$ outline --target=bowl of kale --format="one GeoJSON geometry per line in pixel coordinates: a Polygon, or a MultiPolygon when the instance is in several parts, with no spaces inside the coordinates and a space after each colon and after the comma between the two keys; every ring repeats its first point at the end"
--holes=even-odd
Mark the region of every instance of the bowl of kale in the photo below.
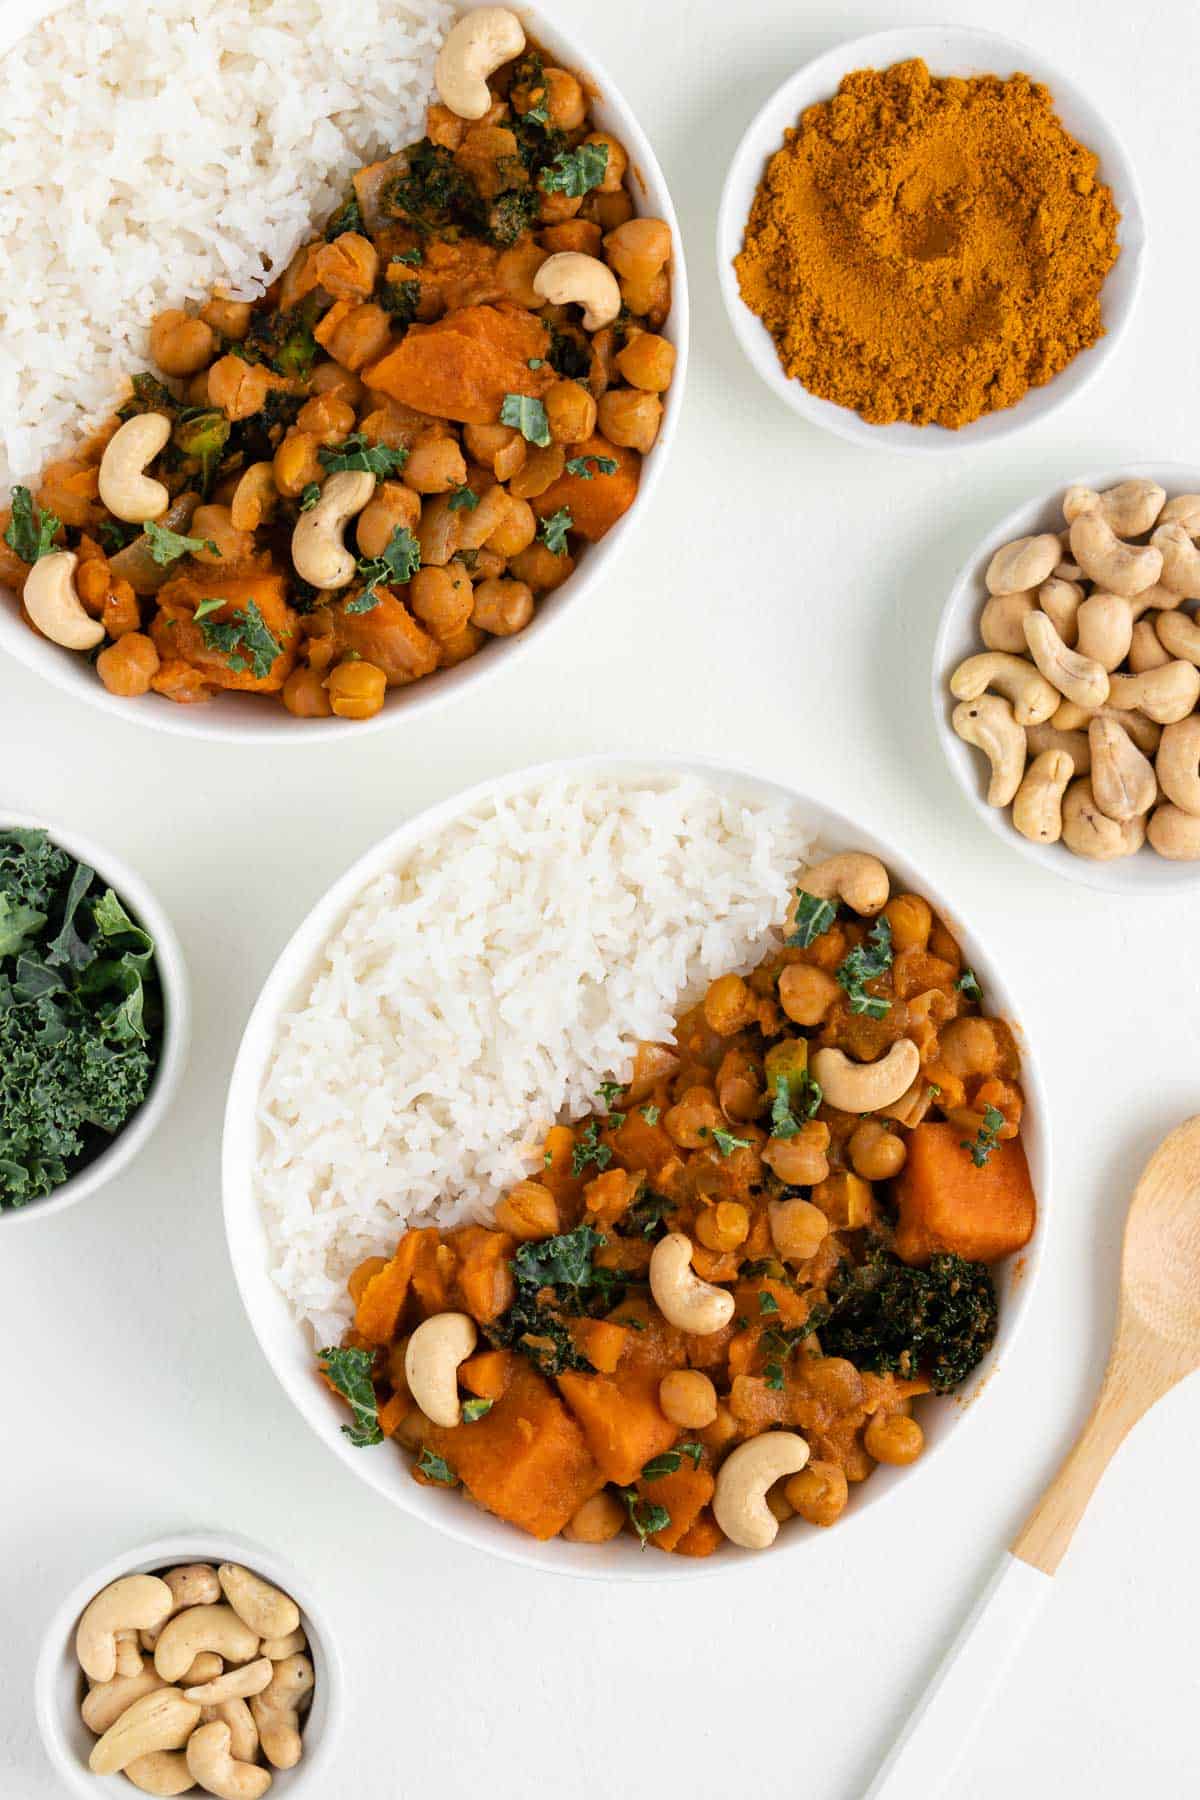
{"type": "Polygon", "coordinates": [[[75,834],[33,820],[0,815],[0,1220],[47,1216],[94,1192],[136,1156],[168,1106],[186,1055],[189,1011],[185,967],[176,936],[157,901],[134,872],[75,834]]]}

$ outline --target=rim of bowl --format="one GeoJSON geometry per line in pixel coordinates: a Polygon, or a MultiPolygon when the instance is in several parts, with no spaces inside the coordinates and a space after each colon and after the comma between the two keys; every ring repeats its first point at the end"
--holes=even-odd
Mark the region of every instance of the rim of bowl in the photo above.
{"type": "Polygon", "coordinates": [[[1132,856],[1107,862],[1078,857],[1058,844],[1036,845],[1016,831],[1011,822],[1011,808],[991,808],[984,797],[983,759],[956,736],[949,721],[954,702],[947,686],[951,672],[965,656],[984,649],[977,627],[983,572],[994,551],[1006,543],[1039,530],[1062,530],[1061,498],[1068,486],[1078,484],[1102,490],[1128,479],[1154,479],[1169,492],[1200,492],[1200,468],[1185,464],[1144,462],[1075,475],[1012,509],[975,547],[956,572],[935,637],[931,676],[931,701],[938,737],[955,782],[977,815],[1005,845],[1069,881],[1104,892],[1143,895],[1169,895],[1200,881],[1200,863],[1163,859],[1147,846],[1132,856]],[[969,639],[970,648],[952,649],[969,639]]]}
{"type": "Polygon", "coordinates": [[[0,831],[15,828],[40,829],[76,860],[87,864],[127,905],[155,941],[154,958],[164,1001],[164,1027],[159,1058],[145,1099],[106,1149],[47,1196],[17,1208],[0,1208],[0,1228],[11,1228],[16,1222],[48,1217],[61,1212],[99,1190],[120,1174],[143,1149],[172,1103],[186,1065],[191,1033],[190,985],[185,954],[168,915],[142,877],[119,857],[82,834],[39,815],[29,815],[0,809],[0,831]]]}
{"type": "MultiPolygon", "coordinates": [[[[672,230],[672,310],[661,331],[676,347],[676,364],[657,441],[643,461],[636,502],[600,542],[588,545],[575,572],[561,587],[543,596],[528,627],[514,637],[494,640],[467,661],[404,688],[391,690],[382,710],[370,720],[295,719],[279,704],[259,701],[260,718],[251,717],[250,697],[224,694],[200,706],[177,705],[158,696],[144,696],[162,704],[144,706],[109,694],[88,662],[30,632],[18,615],[11,592],[0,585],[0,648],[63,691],[118,718],[155,732],[220,742],[329,745],[418,721],[509,667],[554,626],[567,609],[594,599],[613,563],[619,561],[653,504],[677,435],[687,377],[690,334],[690,304],[684,241],[668,184],[649,139],[617,83],[579,34],[550,18],[539,6],[520,6],[526,28],[566,65],[585,75],[598,125],[610,127],[628,148],[633,184],[647,213],[662,218],[672,230]]],[[[458,12],[474,11],[491,0],[456,0],[458,12]]],[[[55,10],[62,0],[42,6],[39,17],[55,10]]]]}
{"type": "Polygon", "coordinates": [[[272,1786],[289,1795],[301,1792],[327,1772],[346,1718],[345,1678],[340,1649],[323,1604],[314,1604],[312,1587],[285,1556],[238,1533],[222,1530],[193,1529],[166,1535],[117,1553],[101,1566],[78,1580],[57,1606],[42,1636],[34,1680],[35,1713],[43,1745],[59,1776],[85,1800],[109,1792],[130,1795],[132,1788],[120,1774],[99,1778],[87,1768],[86,1752],[96,1740],[79,1717],[79,1695],[83,1679],[73,1652],[75,1623],[86,1605],[102,1589],[124,1574],[150,1572],[176,1563],[236,1561],[261,1574],[288,1593],[300,1607],[316,1681],[304,1736],[313,1740],[294,1771],[272,1771],[272,1786]]]}
{"type": "Polygon", "coordinates": [[[278,1021],[298,1000],[331,933],[342,924],[361,889],[422,838],[489,799],[558,777],[696,777],[737,792],[796,805],[811,819],[819,844],[873,849],[897,876],[926,894],[960,939],[966,960],[979,970],[999,1013],[1012,1024],[1022,1055],[1022,1080],[1027,1100],[1023,1136],[1038,1199],[1038,1225],[1029,1247],[999,1267],[1002,1302],[997,1343],[972,1378],[970,1393],[936,1401],[945,1423],[918,1464],[907,1470],[877,1469],[869,1489],[839,1523],[838,1534],[813,1533],[774,1548],[813,1555],[833,1535],[840,1544],[864,1517],[885,1504],[898,1478],[923,1474],[980,1410],[984,1392],[993,1389],[1029,1312],[1050,1229],[1051,1160],[1049,1110],[1042,1080],[1007,979],[931,878],[887,837],[796,789],[712,758],[616,754],[559,759],[489,778],[411,817],[360,856],[315,905],[280,953],[253,1006],[231,1074],[222,1143],[222,1191],[226,1238],[239,1294],[260,1348],[291,1402],[313,1431],[344,1465],[392,1504],[462,1544],[526,1567],[585,1578],[671,1581],[747,1570],[756,1557],[727,1545],[721,1554],[698,1560],[666,1555],[644,1557],[621,1536],[607,1554],[558,1539],[543,1544],[467,1504],[452,1504],[410,1480],[406,1463],[369,1461],[345,1442],[337,1402],[317,1383],[307,1330],[294,1316],[269,1272],[265,1226],[254,1185],[258,1094],[277,1039],[278,1021]]]}
{"type": "Polygon", "coordinates": [[[732,329],[751,367],[783,403],[815,425],[860,446],[908,454],[940,455],[982,448],[1025,429],[1059,409],[1091,384],[1117,349],[1136,310],[1145,270],[1147,225],[1135,166],[1118,131],[1064,68],[1019,41],[986,30],[953,25],[892,29],[845,40],[799,67],[760,106],[741,137],[725,179],[717,217],[716,248],[720,288],[732,329]],[[859,67],[882,67],[921,56],[934,73],[994,73],[987,52],[1050,89],[1055,111],[1069,131],[1097,155],[1100,175],[1120,200],[1119,257],[1100,291],[1105,334],[1043,386],[1030,388],[1015,405],[987,414],[955,430],[897,422],[873,426],[852,410],[819,397],[783,372],[773,338],[741,297],[732,259],[740,250],[750,206],[766,161],[782,143],[783,132],[807,106],[834,95],[842,76],[859,67]]]}

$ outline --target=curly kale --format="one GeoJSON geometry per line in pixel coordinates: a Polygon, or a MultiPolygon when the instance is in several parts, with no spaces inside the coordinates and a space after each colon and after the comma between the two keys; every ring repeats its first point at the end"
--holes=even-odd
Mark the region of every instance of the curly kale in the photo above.
{"type": "Polygon", "coordinates": [[[594,1317],[612,1309],[624,1294],[624,1281],[612,1271],[594,1266],[594,1251],[606,1243],[603,1235],[585,1224],[566,1234],[521,1245],[511,1262],[517,1292],[511,1307],[488,1332],[495,1344],[521,1351],[546,1375],[555,1375],[566,1369],[590,1371],[592,1365],[576,1347],[565,1321],[569,1318],[594,1317]]]}
{"type": "Polygon", "coordinates": [[[471,236],[486,236],[486,215],[483,200],[467,175],[459,166],[448,149],[425,138],[408,148],[406,172],[390,183],[385,193],[385,203],[389,210],[423,235],[436,234],[444,236],[449,228],[456,228],[471,236]]]}
{"type": "Polygon", "coordinates": [[[934,1254],[927,1269],[907,1266],[879,1244],[861,1265],[844,1268],[829,1286],[830,1317],[822,1324],[821,1341],[824,1354],[845,1357],[861,1369],[909,1377],[927,1373],[935,1392],[945,1393],[962,1383],[992,1347],[997,1325],[997,1300],[988,1267],[951,1254],[934,1254]]]}

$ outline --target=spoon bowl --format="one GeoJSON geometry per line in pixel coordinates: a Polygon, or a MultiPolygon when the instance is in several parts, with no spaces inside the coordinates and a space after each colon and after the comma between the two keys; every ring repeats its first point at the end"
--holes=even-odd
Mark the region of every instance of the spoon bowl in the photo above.
{"type": "Polygon", "coordinates": [[[1139,1181],[1127,1218],[1121,1272],[1123,1318],[1118,1328],[1118,1348],[1124,1323],[1135,1318],[1147,1336],[1162,1345],[1162,1363],[1183,1359],[1182,1373],[1200,1366],[1200,1115],[1174,1130],[1152,1156],[1139,1181]]]}

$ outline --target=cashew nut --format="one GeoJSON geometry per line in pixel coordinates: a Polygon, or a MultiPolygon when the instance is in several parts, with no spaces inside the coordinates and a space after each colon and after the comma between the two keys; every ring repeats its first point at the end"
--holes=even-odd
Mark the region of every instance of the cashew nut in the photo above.
{"type": "MultiPolygon", "coordinates": [[[[1140,619],[1134,624],[1128,658],[1129,668],[1136,674],[1144,673],[1152,669],[1164,666],[1173,657],[1185,656],[1184,650],[1170,646],[1157,629],[1160,620],[1176,620],[1187,627],[1191,625],[1185,614],[1159,613],[1140,619]]],[[[1197,632],[1196,653],[1186,658],[1200,663],[1200,632],[1197,632]]]]}
{"type": "Polygon", "coordinates": [[[168,1617],[173,1604],[170,1590],[164,1582],[153,1575],[136,1574],[123,1577],[110,1584],[94,1597],[82,1614],[77,1627],[75,1643],[79,1663],[91,1682],[110,1684],[117,1672],[117,1633],[130,1629],[154,1629],[168,1617]]]}
{"type": "Polygon", "coordinates": [[[584,308],[582,323],[585,331],[597,331],[612,323],[621,311],[621,297],[617,278],[606,264],[594,257],[580,252],[562,252],[550,255],[533,276],[533,286],[536,294],[551,304],[559,306],[574,303],[584,308]]]}
{"type": "Polygon", "coordinates": [[[259,1635],[244,1624],[230,1606],[209,1604],[190,1608],[173,1617],[161,1632],[155,1652],[155,1668],[165,1681],[174,1682],[184,1675],[200,1650],[214,1650],[232,1664],[249,1662],[258,1653],[259,1635]]]}
{"type": "Polygon", "coordinates": [[[78,560],[74,552],[59,551],[47,554],[34,563],[25,582],[22,597],[25,610],[32,622],[45,637],[69,649],[83,651],[93,648],[105,639],[105,627],[86,613],[75,591],[73,579],[78,560]]]}
{"type": "Polygon", "coordinates": [[[1072,760],[1075,775],[1084,775],[1090,771],[1090,746],[1085,732],[1081,730],[1060,730],[1052,723],[1027,728],[1027,746],[1030,757],[1037,758],[1050,751],[1062,751],[1072,760]]]}
{"type": "Polygon", "coordinates": [[[81,1715],[86,1726],[97,1735],[105,1733],[135,1701],[166,1685],[151,1666],[146,1665],[139,1674],[129,1677],[116,1676],[111,1680],[93,1687],[82,1702],[81,1715]]]}
{"type": "Polygon", "coordinates": [[[456,1427],[462,1419],[457,1383],[457,1368],[473,1351],[478,1338],[474,1320],[463,1312],[436,1314],[418,1326],[410,1338],[405,1353],[405,1375],[412,1398],[424,1414],[435,1424],[445,1427],[456,1427]]]}
{"type": "Polygon", "coordinates": [[[442,103],[459,117],[471,120],[482,119],[493,102],[487,79],[504,63],[521,55],[527,42],[520,21],[514,13],[504,7],[485,7],[464,16],[449,31],[436,58],[434,79],[442,103]]]}
{"type": "Polygon", "coordinates": [[[974,700],[991,687],[1011,702],[1016,723],[1023,726],[1047,722],[1059,704],[1059,692],[1025,658],[1000,652],[989,652],[968,657],[954,672],[950,681],[951,693],[960,700],[974,700]]]}
{"type": "MultiPolygon", "coordinates": [[[[220,1602],[222,1595],[215,1567],[205,1564],[191,1564],[178,1566],[165,1572],[162,1577],[172,1594],[174,1603],[168,1618],[191,1606],[220,1602]]],[[[139,1634],[142,1648],[152,1653],[156,1647],[161,1627],[153,1631],[143,1631],[139,1634]]]]}
{"type": "Polygon", "coordinates": [[[1200,714],[1195,714],[1183,720],[1169,724],[1164,728],[1155,766],[1163,795],[1178,808],[1191,815],[1200,817],[1200,714]]]}
{"type": "Polygon", "coordinates": [[[868,1063],[854,1063],[840,1050],[828,1048],[819,1049],[812,1059],[813,1078],[821,1087],[827,1104],[846,1113],[862,1114],[877,1112],[899,1100],[917,1076],[920,1064],[919,1049],[911,1039],[905,1038],[894,1043],[883,1057],[868,1063]]]}
{"type": "Polygon", "coordinates": [[[94,1745],[89,1758],[89,1766],[95,1774],[112,1774],[123,1770],[130,1762],[159,1750],[174,1750],[183,1747],[200,1719],[200,1708],[186,1700],[179,1689],[167,1686],[145,1695],[128,1708],[94,1745]]]}
{"type": "MultiPolygon", "coordinates": [[[[1080,582],[1053,576],[1037,589],[1037,605],[1051,620],[1063,641],[1071,648],[1076,646],[1079,610],[1084,598],[1083,588],[1080,582]]],[[[1024,652],[1027,648],[1022,625],[1020,650],[1024,652]]]]}
{"type": "Polygon", "coordinates": [[[1183,600],[1200,599],[1200,553],[1185,526],[1179,522],[1169,522],[1158,527],[1152,534],[1150,542],[1162,555],[1161,584],[1183,600]]]}
{"type": "Polygon", "coordinates": [[[213,1651],[202,1651],[194,1659],[191,1665],[176,1684],[185,1689],[213,1680],[223,1673],[224,1665],[223,1658],[213,1651]]]}
{"type": "Polygon", "coordinates": [[[232,1699],[202,1709],[202,1723],[207,1724],[217,1721],[227,1725],[231,1733],[231,1753],[239,1761],[252,1762],[257,1758],[259,1746],[258,1731],[246,1701],[242,1699],[232,1699]]]}
{"type": "Polygon", "coordinates": [[[769,1547],[777,1536],[779,1525],[767,1502],[768,1491],[777,1481],[806,1467],[810,1453],[806,1440],[794,1432],[768,1431],[739,1444],[726,1458],[718,1471],[712,1503],[715,1519],[726,1537],[738,1546],[755,1550],[769,1547]]]}
{"type": "Polygon", "coordinates": [[[299,1627],[284,1637],[266,1640],[260,1645],[260,1654],[273,1661],[278,1661],[304,1650],[308,1644],[303,1629],[299,1627]]]}
{"type": "MultiPolygon", "coordinates": [[[[1154,627],[1155,634],[1165,652],[1171,657],[1188,661],[1200,667],[1200,628],[1192,617],[1182,612],[1163,612],[1158,615],[1154,627]]],[[[1164,655],[1163,662],[1169,659],[1164,655]]],[[[1151,666],[1164,666],[1160,663],[1151,666]]]]}
{"type": "Polygon", "coordinates": [[[1091,785],[1096,804],[1107,817],[1122,823],[1150,811],[1158,797],[1154,767],[1135,745],[1115,717],[1110,714],[1093,719],[1089,727],[1089,740],[1092,754],[1091,785]]]}
{"type": "Polygon", "coordinates": [[[236,1760],[232,1757],[230,1728],[221,1721],[199,1726],[188,1740],[186,1752],[187,1766],[194,1779],[210,1794],[221,1800],[259,1800],[272,1784],[270,1771],[257,1765],[236,1760]]]}
{"type": "Polygon", "coordinates": [[[876,857],[860,852],[846,852],[828,858],[804,870],[800,882],[801,891],[820,899],[839,899],[858,915],[870,917],[882,910],[890,895],[890,880],[884,866],[876,857]]]}
{"type": "Polygon", "coordinates": [[[299,1608],[290,1597],[241,1565],[226,1563],[219,1566],[218,1578],[226,1599],[243,1622],[261,1638],[272,1639],[287,1636],[299,1627],[300,1617],[299,1608]]]}
{"type": "Polygon", "coordinates": [[[126,1629],[115,1633],[116,1653],[116,1675],[123,1677],[133,1677],[140,1673],[144,1665],[139,1646],[139,1632],[135,1629],[126,1629]]]}
{"type": "Polygon", "coordinates": [[[1049,619],[1042,612],[1034,612],[1025,619],[1024,628],[1031,655],[1044,676],[1068,699],[1083,707],[1095,709],[1108,700],[1109,674],[1100,663],[1068,648],[1049,619]]]}
{"type": "Polygon", "coordinates": [[[299,1760],[302,1746],[298,1723],[298,1712],[307,1704],[314,1687],[313,1666],[306,1656],[296,1655],[277,1663],[273,1682],[264,1692],[251,1700],[250,1707],[260,1737],[262,1749],[269,1762],[277,1769],[291,1769],[299,1760]]]}
{"type": "Polygon", "coordinates": [[[194,1788],[195,1782],[188,1768],[185,1754],[180,1751],[159,1750],[138,1758],[126,1766],[123,1772],[126,1778],[139,1790],[157,1796],[178,1796],[194,1788]]]}
{"type": "Polygon", "coordinates": [[[1062,840],[1068,849],[1092,860],[1107,861],[1133,854],[1141,847],[1146,835],[1146,822],[1143,814],[1122,823],[1107,817],[1096,805],[1089,778],[1080,778],[1069,787],[1063,803],[1063,829],[1062,840]]]}
{"type": "Polygon", "coordinates": [[[1156,483],[1142,478],[1126,480],[1101,494],[1077,484],[1068,488],[1063,500],[1063,514],[1068,526],[1084,512],[1097,512],[1119,538],[1132,538],[1149,532],[1161,514],[1166,497],[1165,490],[1156,483]]]}
{"type": "Polygon", "coordinates": [[[679,1329],[695,1335],[709,1335],[722,1329],[734,1315],[735,1303],[733,1293],[699,1279],[691,1269],[693,1243],[683,1232],[674,1231],[656,1243],[649,1263],[649,1282],[654,1300],[667,1321],[679,1329]]]}
{"type": "Polygon", "coordinates": [[[1158,854],[1167,859],[1185,861],[1200,860],[1200,818],[1184,811],[1172,803],[1164,803],[1159,805],[1151,816],[1147,829],[1149,842],[1158,854]]]}
{"type": "Polygon", "coordinates": [[[1106,672],[1114,671],[1129,654],[1134,626],[1134,620],[1130,602],[1119,596],[1097,591],[1081,603],[1076,614],[1077,641],[1076,648],[1079,655],[1099,663],[1106,672]]]}
{"type": "Polygon", "coordinates": [[[1111,704],[1095,709],[1081,707],[1070,701],[1064,700],[1051,721],[1052,727],[1065,733],[1086,731],[1094,718],[1111,718],[1125,730],[1127,734],[1144,754],[1153,754],[1157,749],[1161,734],[1161,727],[1137,710],[1119,708],[1111,704]]]}
{"type": "Polygon", "coordinates": [[[1062,547],[1058,536],[1052,532],[1022,538],[1003,546],[993,554],[985,574],[985,584],[989,594],[1000,595],[1021,592],[1037,588],[1051,575],[1062,556],[1062,547]]]}
{"type": "Polygon", "coordinates": [[[977,700],[960,702],[952,713],[952,725],[955,732],[963,741],[982,750],[991,764],[991,775],[986,798],[991,806],[1006,807],[1015,795],[1023,774],[1026,757],[1025,729],[1016,723],[1010,704],[1002,698],[985,694],[977,700]]]}
{"type": "Polygon", "coordinates": [[[1098,511],[1086,511],[1077,516],[1070,526],[1070,545],[1075,560],[1098,587],[1126,598],[1132,598],[1159,581],[1163,565],[1162,552],[1156,546],[1134,547],[1122,542],[1098,511]]]}
{"type": "MultiPolygon", "coordinates": [[[[356,570],[355,558],[342,542],[346,524],[365,507],[374,492],[376,477],[368,471],[342,470],[330,475],[325,481],[316,505],[300,515],[294,528],[291,545],[292,560],[298,575],[314,586],[326,590],[344,588],[353,580],[356,570]]],[[[476,13],[467,16],[472,20],[482,15],[476,13]]]]}
{"type": "Polygon", "coordinates": [[[1025,654],[1026,648],[1023,627],[1023,617],[1037,605],[1037,598],[1033,592],[991,596],[985,604],[980,619],[980,633],[983,643],[988,649],[1008,653],[1025,654]]]}
{"type": "Polygon", "coordinates": [[[1200,533],[1200,494],[1182,494],[1174,497],[1167,502],[1159,517],[1159,524],[1180,523],[1193,537],[1200,533]]]}
{"type": "Polygon", "coordinates": [[[170,493],[163,483],[146,475],[144,471],[170,440],[172,429],[171,420],[159,413],[149,412],[135,416],[121,425],[105,447],[98,471],[99,494],[104,505],[115,517],[125,522],[140,523],[160,518],[170,503],[170,493]]]}
{"type": "Polygon", "coordinates": [[[1139,710],[1158,723],[1165,725],[1183,720],[1194,710],[1200,697],[1200,671],[1188,661],[1176,660],[1162,667],[1134,676],[1112,675],[1110,690],[1110,703],[1120,710],[1139,710]]]}
{"type": "Polygon", "coordinates": [[[219,1675],[199,1685],[187,1687],[183,1690],[186,1698],[202,1706],[214,1706],[228,1700],[247,1698],[263,1691],[273,1678],[274,1665],[268,1658],[261,1658],[219,1675]]]}
{"type": "Polygon", "coordinates": [[[1013,802],[1012,819],[1015,829],[1030,841],[1041,843],[1056,843],[1062,836],[1062,799],[1076,771],[1073,755],[1062,749],[1047,749],[1037,756],[1027,769],[1013,802]]]}

